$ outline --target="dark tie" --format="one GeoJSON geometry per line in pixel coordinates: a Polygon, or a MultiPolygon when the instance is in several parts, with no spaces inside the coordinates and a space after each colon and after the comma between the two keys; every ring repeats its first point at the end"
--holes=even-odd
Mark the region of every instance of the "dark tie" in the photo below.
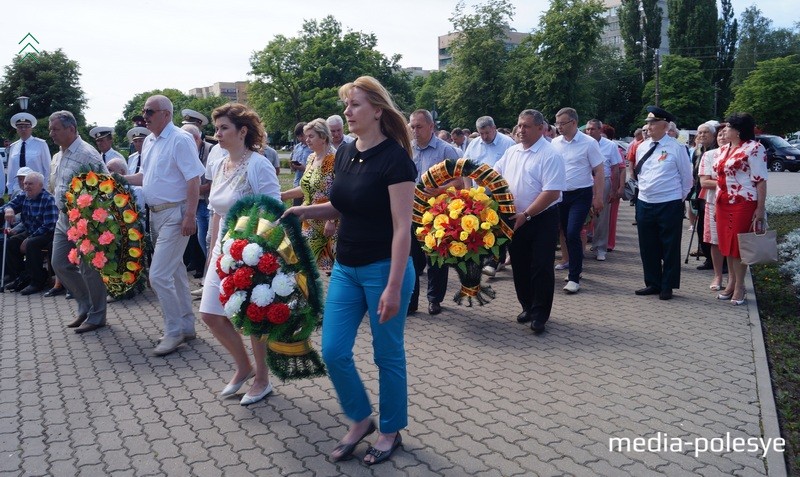
{"type": "Polygon", "coordinates": [[[105,151],[102,155],[102,159],[105,164],[106,162],[106,155],[105,151]]]}
{"type": "Polygon", "coordinates": [[[659,143],[657,142],[653,142],[649,150],[645,154],[639,161],[636,166],[634,170],[635,173],[633,178],[637,178],[641,170],[643,165],[652,155],[657,147],[659,143]]]}
{"type": "Polygon", "coordinates": [[[27,142],[23,141],[21,147],[19,161],[19,167],[25,167],[26,165],[26,143],[27,142]]]}

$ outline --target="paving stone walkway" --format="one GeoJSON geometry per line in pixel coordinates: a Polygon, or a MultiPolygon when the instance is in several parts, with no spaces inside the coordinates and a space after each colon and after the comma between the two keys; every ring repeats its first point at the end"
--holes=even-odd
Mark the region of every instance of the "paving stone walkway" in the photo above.
{"type": "MultiPolygon", "coordinates": [[[[391,462],[369,469],[357,459],[335,464],[325,458],[347,428],[328,378],[275,384],[275,393],[263,402],[245,409],[235,399],[221,400],[216,395],[230,377],[233,363],[203,324],[198,324],[199,338],[165,359],[148,355],[161,331],[161,317],[152,291],[109,306],[108,328],[80,336],[63,327],[74,315],[74,303],[63,298],[0,294],[0,475],[114,476],[178,475],[351,476],[528,476],[767,475],[767,462],[759,452],[695,451],[695,439],[761,438],[762,414],[775,413],[760,404],[751,327],[753,307],[737,307],[714,299],[708,272],[696,271],[694,258],[683,268],[682,287],[671,301],[634,296],[633,290],[643,286],[632,209],[623,203],[620,211],[618,245],[603,263],[587,257],[580,293],[569,297],[560,290],[564,272],[558,272],[554,312],[545,334],[537,336],[514,320],[519,311],[509,270],[490,280],[498,298],[485,307],[465,308],[448,301],[441,316],[415,315],[408,320],[406,333],[409,377],[410,425],[403,433],[404,445],[391,462]],[[682,451],[610,451],[610,439],[639,437],[685,442],[682,451]]],[[[377,372],[373,365],[366,326],[356,344],[357,363],[374,398],[377,390],[377,372]]],[[[457,289],[457,274],[451,273],[449,296],[457,289]]],[[[780,467],[770,463],[769,475],[783,476],[780,467]]],[[[363,456],[367,444],[362,444],[355,454],[363,456]]]]}

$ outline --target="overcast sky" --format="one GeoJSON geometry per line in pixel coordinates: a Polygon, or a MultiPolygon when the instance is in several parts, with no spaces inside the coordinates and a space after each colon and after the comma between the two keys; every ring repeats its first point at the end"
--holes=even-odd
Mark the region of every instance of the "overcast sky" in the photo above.
{"type": "MultiPolygon", "coordinates": [[[[22,46],[17,43],[29,32],[40,42],[36,48],[51,51],[62,48],[68,57],[80,64],[81,84],[88,98],[87,122],[112,126],[121,115],[124,105],[137,93],[160,88],[176,88],[188,93],[191,88],[208,86],[216,82],[246,80],[250,70],[249,59],[253,51],[260,50],[277,34],[296,36],[304,19],[320,19],[329,14],[334,15],[346,29],[376,33],[379,50],[388,56],[397,53],[402,55],[401,66],[419,66],[429,70],[437,68],[437,36],[451,31],[450,17],[456,4],[455,0],[381,0],[346,2],[332,0],[278,1],[228,0],[215,2],[180,0],[97,1],[85,0],[77,2],[40,0],[33,2],[6,2],[0,37],[0,64],[7,65],[22,46]]],[[[516,9],[512,25],[517,31],[528,32],[535,28],[548,4],[547,0],[511,0],[516,9]]],[[[784,0],[762,0],[757,3],[765,16],[774,20],[775,26],[788,27],[798,18],[795,3],[784,0]]],[[[754,1],[750,0],[733,0],[736,17],[754,1]]]]}

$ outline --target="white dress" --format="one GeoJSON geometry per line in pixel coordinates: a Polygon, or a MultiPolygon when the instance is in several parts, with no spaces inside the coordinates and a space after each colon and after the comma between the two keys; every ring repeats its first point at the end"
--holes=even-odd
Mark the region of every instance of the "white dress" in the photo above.
{"type": "Polygon", "coordinates": [[[253,151],[250,156],[238,166],[235,170],[225,173],[225,165],[230,160],[227,156],[213,165],[212,184],[209,196],[209,208],[222,217],[216,242],[212,252],[211,260],[204,281],[202,298],[199,309],[201,313],[206,313],[225,316],[224,309],[219,299],[220,289],[220,279],[216,271],[216,264],[221,252],[221,242],[223,223],[228,212],[239,199],[248,195],[258,194],[270,196],[280,201],[280,186],[274,168],[266,157],[253,151]]]}

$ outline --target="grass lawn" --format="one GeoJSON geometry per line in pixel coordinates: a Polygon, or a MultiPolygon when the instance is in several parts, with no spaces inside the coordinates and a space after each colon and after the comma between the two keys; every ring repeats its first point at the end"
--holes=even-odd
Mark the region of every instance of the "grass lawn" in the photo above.
{"type": "MultiPolygon", "coordinates": [[[[785,457],[788,467],[789,475],[800,475],[800,298],[787,276],[781,273],[778,264],[771,265],[759,265],[751,267],[762,325],[782,436],[787,442],[785,457]]],[[[770,215],[769,227],[778,231],[779,238],[800,227],[800,214],[770,215]]]]}

